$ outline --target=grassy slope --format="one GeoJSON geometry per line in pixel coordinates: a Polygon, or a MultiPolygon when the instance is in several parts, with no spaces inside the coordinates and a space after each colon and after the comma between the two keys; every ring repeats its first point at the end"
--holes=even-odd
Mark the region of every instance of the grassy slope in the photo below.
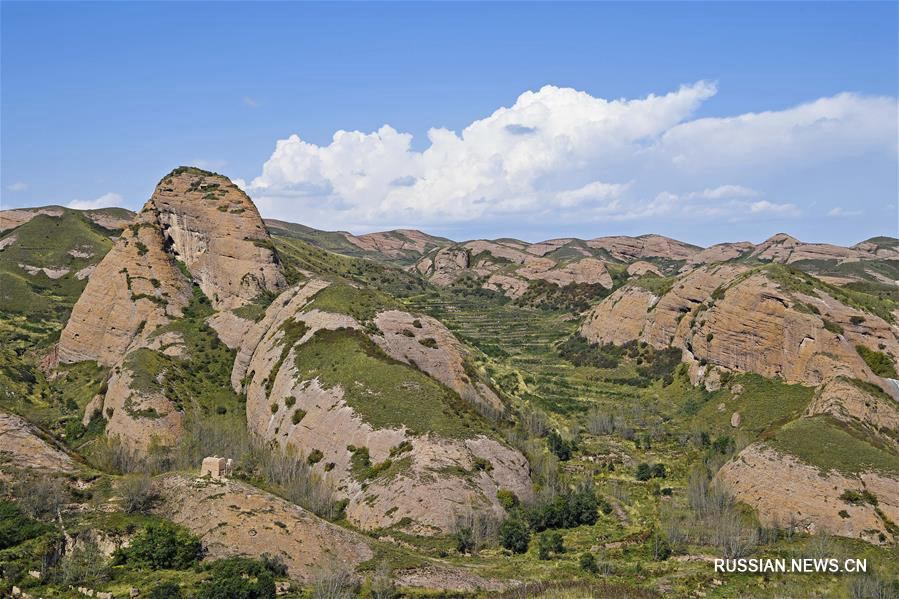
{"type": "Polygon", "coordinates": [[[86,279],[78,281],[74,276],[77,271],[100,261],[113,245],[109,238],[112,233],[95,224],[76,211],[66,210],[62,216],[56,217],[41,214],[17,228],[4,233],[3,238],[15,236],[17,240],[0,252],[0,310],[28,315],[32,320],[36,317],[64,320],[86,284],[86,279]],[[43,268],[66,268],[71,272],[60,278],[52,279],[42,272],[30,275],[19,264],[43,268]],[[73,249],[94,255],[88,258],[77,257],[68,253],[73,249]]]}

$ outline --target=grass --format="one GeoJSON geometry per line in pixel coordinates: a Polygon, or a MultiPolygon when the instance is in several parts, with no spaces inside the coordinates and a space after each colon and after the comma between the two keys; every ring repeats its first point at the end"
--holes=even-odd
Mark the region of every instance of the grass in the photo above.
{"type": "Polygon", "coordinates": [[[318,292],[307,306],[307,310],[318,309],[323,311],[344,314],[351,316],[360,322],[371,322],[378,313],[386,310],[402,308],[400,304],[391,297],[377,290],[357,288],[344,283],[340,283],[326,287],[318,292]]]}
{"type": "Polygon", "coordinates": [[[343,391],[343,398],[363,419],[375,428],[399,428],[404,426],[414,434],[434,433],[442,436],[467,438],[480,434],[490,434],[490,430],[457,394],[413,367],[392,359],[360,332],[345,330],[319,330],[310,341],[295,348],[295,365],[298,371],[298,380],[318,379],[324,388],[340,387],[343,391]]]}
{"type": "Polygon", "coordinates": [[[80,270],[92,264],[99,262],[112,246],[110,238],[113,232],[100,227],[78,212],[61,208],[63,214],[58,217],[40,214],[14,230],[4,232],[0,239],[15,236],[17,240],[0,253],[0,311],[28,314],[32,319],[48,319],[65,320],[71,308],[85,287],[87,279],[79,280],[74,275],[80,270]],[[68,269],[68,273],[59,278],[52,279],[42,272],[30,274],[18,264],[41,268],[68,269]],[[92,255],[85,257],[69,254],[72,249],[92,255]]]}
{"type": "Polygon", "coordinates": [[[885,450],[875,447],[857,436],[838,422],[825,416],[817,416],[810,418],[801,418],[789,423],[767,441],[774,448],[797,457],[806,462],[825,471],[833,470],[847,474],[856,475],[868,470],[877,471],[899,477],[899,457],[885,450]]]}
{"type": "Polygon", "coordinates": [[[727,387],[712,394],[694,418],[694,426],[723,434],[733,431],[730,425],[731,414],[739,412],[741,419],[740,429],[755,436],[768,432],[799,416],[804,412],[814,395],[814,389],[798,384],[789,384],[766,378],[756,374],[745,374],[732,377],[729,384],[740,384],[743,388],[742,393],[734,397],[727,387]],[[725,403],[725,411],[717,411],[720,403],[725,403]]]}

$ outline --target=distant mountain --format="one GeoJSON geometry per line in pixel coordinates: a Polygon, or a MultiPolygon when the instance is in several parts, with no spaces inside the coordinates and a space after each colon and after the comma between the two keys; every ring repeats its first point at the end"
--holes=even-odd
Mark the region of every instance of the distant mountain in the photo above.
{"type": "Polygon", "coordinates": [[[273,219],[264,219],[265,223],[272,235],[289,237],[301,240],[326,250],[353,257],[361,257],[395,264],[408,265],[413,263],[424,254],[435,248],[444,247],[451,244],[451,240],[426,234],[418,230],[402,229],[366,234],[358,236],[343,231],[331,232],[318,230],[304,225],[273,219]]]}

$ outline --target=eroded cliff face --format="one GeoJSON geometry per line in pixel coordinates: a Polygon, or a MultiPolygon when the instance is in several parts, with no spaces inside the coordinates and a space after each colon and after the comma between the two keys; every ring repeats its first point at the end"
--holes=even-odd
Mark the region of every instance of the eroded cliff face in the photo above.
{"type": "Polygon", "coordinates": [[[791,289],[765,269],[752,270],[742,265],[723,264],[699,268],[676,280],[669,291],[658,297],[652,292],[635,285],[622,287],[591,310],[580,332],[591,342],[622,344],[631,340],[645,341],[659,349],[672,345],[684,350],[684,359],[692,364],[691,373],[696,383],[701,378],[709,365],[738,372],[750,372],[816,386],[834,377],[843,375],[871,382],[890,390],[892,386],[873,373],[856,351],[857,344],[877,349],[894,358],[899,355],[899,328],[870,313],[845,305],[822,289],[814,290],[791,289]]]}
{"type": "Polygon", "coordinates": [[[502,512],[495,495],[500,488],[510,490],[524,500],[533,495],[525,457],[483,432],[448,436],[434,430],[413,430],[402,423],[406,414],[386,414],[393,425],[376,424],[367,410],[390,410],[384,389],[370,384],[371,377],[385,376],[408,410],[433,409],[449,414],[451,405],[415,406],[416,402],[444,402],[426,389],[420,374],[401,381],[403,371],[379,372],[378,364],[390,366],[392,360],[414,367],[405,373],[427,372],[469,402],[499,409],[501,404],[492,390],[465,373],[463,346],[436,320],[395,310],[381,310],[367,327],[348,315],[323,311],[312,307],[311,300],[329,284],[315,279],[283,292],[268,309],[264,317],[245,334],[232,375],[232,384],[246,392],[248,427],[261,438],[304,456],[317,455],[314,468],[348,501],[347,516],[355,525],[368,529],[397,525],[424,535],[451,529],[457,516],[470,509],[502,512]],[[316,354],[341,350],[320,340],[325,331],[361,344],[362,349],[379,361],[335,384],[326,382],[326,372],[305,370],[309,364],[296,356],[307,348],[316,354]],[[372,406],[360,411],[358,403],[349,404],[347,393],[352,390],[356,401],[372,402],[372,406]],[[386,354],[378,359],[377,347],[386,354]],[[373,345],[365,350],[367,338],[373,345]]]}
{"type": "Polygon", "coordinates": [[[125,230],[112,249],[94,269],[83,292],[73,308],[72,313],[61,335],[59,345],[59,360],[65,363],[93,360],[107,366],[115,365],[131,349],[142,344],[155,329],[181,316],[191,297],[190,283],[180,271],[165,246],[165,240],[155,214],[151,211],[144,211],[125,230]]]}
{"type": "Polygon", "coordinates": [[[791,526],[801,531],[811,533],[822,532],[861,539],[877,544],[896,541],[887,522],[896,522],[899,517],[899,479],[881,472],[869,471],[856,474],[848,474],[833,470],[826,471],[806,463],[794,456],[783,453],[762,443],[756,443],[744,449],[718,472],[717,479],[727,486],[738,500],[754,508],[763,525],[791,526]],[[866,490],[877,498],[877,506],[865,501],[850,502],[840,498],[847,490],[859,493],[866,490]]]}
{"type": "Polygon", "coordinates": [[[478,240],[443,248],[419,261],[415,269],[432,283],[441,286],[449,285],[465,275],[471,275],[482,280],[482,287],[500,292],[512,298],[517,298],[524,294],[532,281],[540,280],[560,286],[576,283],[587,284],[597,284],[610,289],[614,283],[604,261],[594,258],[588,251],[561,261],[546,256],[573,240],[561,239],[534,244],[506,240],[498,242],[478,240]]]}
{"type": "Polygon", "coordinates": [[[881,444],[899,451],[899,404],[876,387],[863,385],[859,381],[841,377],[830,380],[819,388],[814,399],[807,408],[806,416],[827,415],[857,430],[861,430],[881,444]]]}
{"type": "Polygon", "coordinates": [[[265,292],[275,292],[286,286],[273,245],[259,213],[250,198],[226,177],[183,167],[174,171],[160,182],[143,211],[154,212],[164,238],[166,248],[174,258],[183,262],[217,311],[240,307],[265,292]]]}
{"type": "Polygon", "coordinates": [[[58,347],[59,361],[68,363],[91,359],[113,369],[104,395],[91,402],[90,411],[99,410],[108,421],[107,434],[143,451],[153,443],[171,444],[181,432],[183,413],[154,380],[164,374],[143,372],[159,353],[174,358],[184,358],[188,349],[179,332],[159,328],[177,321],[194,298],[194,285],[198,286],[214,309],[227,310],[241,306],[262,294],[274,292],[285,286],[275,249],[253,203],[225,177],[182,166],[163,178],[139,215],[126,227],[112,249],[95,268],[62,333],[58,347]]]}

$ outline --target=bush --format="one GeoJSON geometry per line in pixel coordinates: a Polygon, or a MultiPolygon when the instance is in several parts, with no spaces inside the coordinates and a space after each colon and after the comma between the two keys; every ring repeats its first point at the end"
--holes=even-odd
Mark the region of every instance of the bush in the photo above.
{"type": "Polygon", "coordinates": [[[14,493],[18,500],[18,504],[23,511],[33,518],[54,518],[65,503],[68,497],[68,493],[64,483],[54,478],[37,478],[19,483],[14,489],[14,493]]]}
{"type": "Polygon", "coordinates": [[[572,528],[584,524],[595,524],[598,518],[599,501],[591,484],[585,484],[574,491],[566,491],[532,507],[526,512],[526,518],[531,528],[537,533],[547,529],[572,528]]]}
{"type": "Polygon", "coordinates": [[[651,466],[646,463],[640,463],[636,470],[635,476],[638,481],[647,481],[653,478],[665,478],[667,474],[664,464],[658,463],[651,466]]]}
{"type": "Polygon", "coordinates": [[[153,481],[149,476],[141,474],[127,476],[118,483],[118,491],[121,497],[121,504],[122,510],[126,513],[147,513],[158,497],[153,481]]]}
{"type": "Polygon", "coordinates": [[[38,522],[28,517],[13,503],[0,500],[0,550],[15,546],[22,542],[36,537],[51,529],[48,525],[38,522]]]}
{"type": "Polygon", "coordinates": [[[83,584],[93,585],[105,582],[110,579],[110,570],[106,564],[106,560],[92,537],[88,537],[77,545],[72,551],[61,559],[52,577],[63,585],[68,586],[83,584]]]}
{"type": "Polygon", "coordinates": [[[166,569],[184,570],[194,565],[202,556],[202,546],[200,540],[184,528],[168,523],[150,524],[134,537],[129,547],[117,549],[114,555],[114,560],[117,565],[126,564],[137,568],[153,570],[166,569]]]}
{"type": "Polygon", "coordinates": [[[543,532],[538,538],[538,558],[542,560],[546,560],[550,558],[552,554],[563,554],[565,550],[561,534],[557,532],[543,532]]]}
{"type": "Polygon", "coordinates": [[[856,349],[858,353],[874,374],[881,377],[895,379],[899,378],[893,361],[889,356],[881,352],[869,349],[862,345],[857,345],[856,349]]]}
{"type": "Polygon", "coordinates": [[[527,524],[523,521],[514,517],[510,517],[501,524],[499,531],[501,545],[514,553],[523,553],[527,552],[530,536],[527,524]]]}
{"type": "Polygon", "coordinates": [[[178,584],[173,582],[164,582],[152,588],[148,595],[148,599],[183,599],[183,594],[178,584]]]}
{"type": "Polygon", "coordinates": [[[213,562],[209,568],[210,574],[209,578],[202,583],[194,598],[198,599],[270,599],[275,597],[275,588],[274,577],[262,562],[248,558],[232,557],[213,562]]]}
{"type": "Polygon", "coordinates": [[[307,458],[308,464],[313,465],[321,461],[324,456],[322,451],[318,449],[313,449],[307,458]]]}
{"type": "Polygon", "coordinates": [[[595,557],[591,552],[585,552],[580,555],[579,560],[579,564],[580,568],[586,572],[594,574],[598,572],[598,568],[595,557]]]}
{"type": "Polygon", "coordinates": [[[507,489],[499,489],[497,492],[497,498],[501,506],[508,511],[518,507],[519,503],[518,497],[511,491],[507,489]]]}
{"type": "Polygon", "coordinates": [[[549,449],[553,454],[557,456],[559,460],[566,461],[570,459],[573,452],[576,448],[576,443],[572,440],[564,440],[557,431],[551,430],[547,435],[547,441],[549,449]]]}

